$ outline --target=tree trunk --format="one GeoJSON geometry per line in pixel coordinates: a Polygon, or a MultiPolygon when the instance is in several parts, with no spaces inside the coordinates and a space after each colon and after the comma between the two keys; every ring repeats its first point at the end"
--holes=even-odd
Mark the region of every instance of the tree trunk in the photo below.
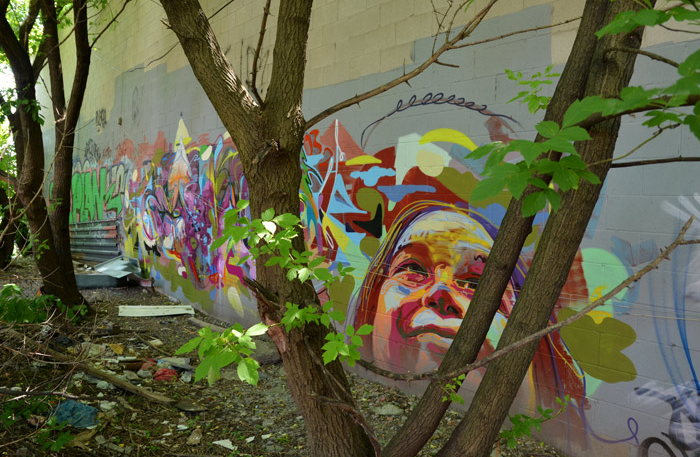
{"type": "MultiPolygon", "coordinates": [[[[512,275],[526,238],[530,234],[534,217],[523,218],[521,200],[512,199],[502,222],[477,289],[457,334],[438,370],[439,375],[450,373],[476,360],[512,275]]],[[[609,0],[587,0],[578,33],[570,56],[545,114],[545,119],[561,123],[565,111],[574,101],[583,97],[588,76],[588,72],[598,40],[593,32],[602,27],[609,0]]],[[[402,427],[383,450],[383,456],[396,457],[416,455],[433,434],[450,403],[441,401],[444,394],[443,386],[450,381],[432,381],[402,427]]],[[[529,185],[523,196],[539,189],[529,185]]],[[[538,134],[536,141],[541,142],[547,140],[538,134]]],[[[555,161],[559,157],[550,157],[555,161]]]]}
{"type": "MultiPolygon", "coordinates": [[[[561,209],[549,218],[519,297],[497,347],[503,348],[547,326],[567,277],[603,185],[582,182],[578,190],[567,191],[563,197],[561,209]]],[[[534,342],[497,360],[490,364],[465,417],[438,456],[467,456],[482,457],[488,455],[540,342],[534,342]]],[[[619,52],[605,56],[605,48],[622,46],[638,49],[641,43],[642,28],[628,35],[607,36],[599,40],[593,60],[587,72],[588,82],[585,95],[601,95],[615,98],[630,81],[636,54],[619,52]]],[[[592,140],[577,144],[577,148],[585,162],[591,164],[590,168],[603,182],[609,169],[620,125],[620,117],[595,125],[589,130],[592,140]]],[[[605,22],[611,21],[620,11],[640,8],[633,0],[619,0],[609,6],[605,22]]],[[[573,407],[584,409],[579,399],[573,399],[573,407]]],[[[578,32],[594,34],[595,28],[578,32]]]]}
{"type": "Polygon", "coordinates": [[[13,132],[19,133],[15,138],[16,152],[18,160],[18,196],[26,210],[26,215],[32,235],[33,248],[38,268],[42,277],[44,291],[61,299],[64,303],[71,304],[85,302],[75,286],[75,280],[71,285],[66,279],[66,275],[54,243],[54,238],[43,190],[45,182],[45,166],[42,134],[36,107],[35,75],[26,46],[19,42],[15,33],[6,18],[7,2],[2,2],[0,6],[0,45],[8,60],[13,72],[18,99],[28,101],[27,105],[17,110],[19,115],[10,117],[13,132]]]}
{"type": "MultiPolygon", "coordinates": [[[[271,80],[264,107],[259,107],[231,67],[217,43],[207,19],[196,0],[161,0],[171,27],[175,31],[196,76],[237,146],[250,193],[251,216],[258,219],[263,211],[273,207],[275,214],[298,214],[300,209],[299,190],[301,181],[300,152],[302,148],[305,122],[301,110],[306,46],[312,0],[281,0],[271,80]]],[[[321,348],[325,341],[326,329],[318,325],[309,325],[302,329],[296,329],[283,336],[285,344],[278,344],[287,374],[288,385],[307,428],[309,455],[316,457],[370,456],[376,454],[368,435],[356,419],[358,415],[342,365],[337,360],[326,365],[322,363],[321,348]]],[[[289,281],[280,267],[262,267],[266,260],[262,258],[257,261],[257,281],[269,296],[275,296],[275,303],[258,298],[260,319],[269,324],[279,322],[287,302],[303,305],[318,304],[318,297],[310,282],[289,281]]],[[[302,232],[292,243],[298,252],[305,251],[305,241],[302,232]]]]}
{"type": "Polygon", "coordinates": [[[67,109],[64,93],[64,82],[58,35],[58,22],[55,2],[44,0],[42,10],[47,47],[50,51],[46,57],[49,65],[51,97],[55,124],[55,155],[53,169],[53,183],[50,199],[52,206],[50,213],[50,220],[54,236],[54,244],[63,274],[64,295],[80,303],[85,302],[77,287],[71,253],[69,219],[71,208],[71,181],[73,152],[76,126],[86,87],[90,63],[90,50],[87,31],[87,7],[85,0],[75,1],[73,5],[74,19],[74,34],[76,46],[76,65],[70,99],[67,109]]]}
{"type": "Polygon", "coordinates": [[[10,200],[4,187],[0,186],[0,208],[2,208],[2,220],[0,223],[0,269],[4,269],[11,263],[14,247],[14,242],[16,231],[13,219],[13,213],[10,200]]]}

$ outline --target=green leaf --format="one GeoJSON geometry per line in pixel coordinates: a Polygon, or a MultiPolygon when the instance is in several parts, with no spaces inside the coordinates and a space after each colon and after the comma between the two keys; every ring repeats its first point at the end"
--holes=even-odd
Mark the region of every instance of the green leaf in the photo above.
{"type": "Polygon", "coordinates": [[[561,195],[556,191],[549,188],[545,190],[546,197],[549,201],[553,212],[557,212],[561,205],[561,195]]]}
{"type": "Polygon", "coordinates": [[[555,137],[550,139],[543,143],[543,144],[551,150],[565,153],[574,154],[578,154],[577,150],[572,142],[559,137],[555,137]]]}
{"type": "Polygon", "coordinates": [[[513,176],[508,182],[508,189],[515,199],[519,199],[527,186],[530,175],[529,173],[520,173],[513,176]]]}
{"type": "Polygon", "coordinates": [[[349,336],[353,336],[355,333],[354,326],[349,324],[346,328],[346,334],[349,336]]]}
{"type": "Polygon", "coordinates": [[[252,385],[257,386],[259,375],[258,371],[259,365],[257,361],[249,357],[245,357],[240,360],[238,364],[237,371],[238,377],[243,381],[247,382],[252,385]]]}
{"type": "Polygon", "coordinates": [[[286,214],[279,215],[272,220],[282,227],[287,228],[295,225],[300,223],[299,217],[289,213],[284,213],[286,214]]]}
{"type": "Polygon", "coordinates": [[[541,153],[545,152],[546,148],[540,143],[536,143],[532,141],[526,140],[512,140],[509,146],[516,150],[518,150],[523,157],[524,161],[529,166],[541,153]]]}
{"type": "Polygon", "coordinates": [[[261,322],[254,325],[249,328],[245,333],[249,336],[257,336],[262,335],[266,333],[269,327],[265,324],[261,322]]]}
{"type": "Polygon", "coordinates": [[[545,138],[551,138],[557,135],[560,129],[559,125],[553,121],[542,121],[535,126],[536,130],[545,138]]]}
{"type": "Polygon", "coordinates": [[[325,261],[325,257],[323,256],[319,256],[309,261],[308,266],[309,268],[314,269],[320,265],[325,261]]]}
{"type": "Polygon", "coordinates": [[[186,343],[176,350],[175,355],[178,355],[188,353],[195,349],[203,339],[202,337],[196,337],[192,339],[191,339],[186,343]]]}
{"type": "Polygon", "coordinates": [[[477,148],[470,153],[465,156],[465,158],[473,160],[477,160],[481,158],[490,154],[495,151],[504,148],[505,144],[501,142],[493,142],[481,146],[477,148]]]}
{"type": "Polygon", "coordinates": [[[361,337],[356,335],[353,335],[350,339],[352,345],[359,347],[363,345],[363,342],[361,337]]]}
{"type": "Polygon", "coordinates": [[[565,128],[573,126],[586,119],[594,113],[602,111],[604,105],[603,100],[600,96],[590,96],[592,97],[587,97],[582,100],[576,100],[570,105],[563,117],[563,127],[565,128]]]}
{"type": "Polygon", "coordinates": [[[224,243],[228,243],[229,237],[223,236],[217,238],[212,242],[210,246],[210,250],[214,250],[224,245],[224,243]]]}
{"type": "Polygon", "coordinates": [[[356,330],[355,334],[361,336],[368,335],[372,332],[374,328],[372,325],[368,324],[363,324],[360,328],[356,330]]]}
{"type": "Polygon", "coordinates": [[[274,215],[275,212],[273,208],[269,208],[263,212],[261,216],[261,219],[264,221],[270,221],[273,219],[274,215]]]}
{"type": "Polygon", "coordinates": [[[546,182],[540,178],[536,177],[531,177],[533,178],[528,179],[528,183],[538,188],[542,189],[546,189],[548,186],[546,182]]]}
{"type": "Polygon", "coordinates": [[[687,76],[699,70],[700,68],[700,49],[699,49],[693,53],[689,56],[681,63],[679,65],[678,69],[678,73],[682,76],[687,76]]]}
{"type": "Polygon", "coordinates": [[[264,265],[265,266],[272,266],[280,263],[283,259],[282,257],[278,256],[272,256],[274,257],[270,257],[264,265]]]}
{"type": "Polygon", "coordinates": [[[601,184],[601,181],[599,177],[595,174],[589,171],[585,170],[577,172],[581,179],[584,179],[592,184],[597,185],[601,184]]]}
{"type": "Polygon", "coordinates": [[[689,115],[685,117],[685,122],[696,137],[700,140],[700,118],[697,116],[693,116],[689,115]]]}
{"type": "MultiPolygon", "coordinates": [[[[573,188],[577,188],[579,177],[573,170],[562,168],[554,173],[552,179],[555,184],[557,184],[562,191],[566,191],[573,188]]],[[[544,189],[548,194],[551,189],[544,189]]]]}
{"type": "Polygon", "coordinates": [[[503,178],[495,178],[487,177],[477,183],[471,195],[471,200],[475,201],[479,201],[496,196],[505,188],[507,180],[503,178]]]}
{"type": "Polygon", "coordinates": [[[333,276],[330,271],[326,268],[318,268],[313,271],[313,275],[318,279],[325,282],[330,281],[333,277],[333,276]]]}
{"type": "Polygon", "coordinates": [[[587,164],[577,155],[571,155],[560,158],[560,164],[565,167],[571,169],[583,170],[587,168],[587,164]]]}
{"type": "Polygon", "coordinates": [[[524,217],[529,217],[535,215],[539,211],[545,208],[547,200],[544,191],[540,191],[528,195],[524,197],[522,205],[522,212],[524,217]]]}
{"type": "Polygon", "coordinates": [[[312,272],[313,271],[308,268],[301,268],[298,273],[298,277],[299,281],[304,282],[311,276],[312,272]]]}
{"type": "Polygon", "coordinates": [[[333,310],[328,313],[331,319],[332,319],[337,322],[342,322],[345,320],[345,316],[342,312],[337,310],[333,310]]]}
{"type": "Polygon", "coordinates": [[[557,136],[566,140],[575,141],[581,141],[590,140],[591,138],[587,130],[581,127],[575,126],[570,126],[572,127],[567,127],[561,130],[557,136]]]}

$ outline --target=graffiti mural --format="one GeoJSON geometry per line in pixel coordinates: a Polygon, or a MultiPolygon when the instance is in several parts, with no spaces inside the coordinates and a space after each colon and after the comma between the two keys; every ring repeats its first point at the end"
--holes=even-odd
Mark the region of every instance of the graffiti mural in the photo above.
{"type": "MultiPolygon", "coordinates": [[[[465,315],[510,199],[505,192],[486,201],[472,202],[470,194],[480,179],[483,162],[464,159],[467,153],[486,141],[517,139],[517,121],[469,98],[442,93],[423,93],[396,97],[382,115],[373,116],[350,132],[339,119],[306,133],[302,152],[301,214],[309,250],[326,257],[331,271],[341,264],[353,266],[356,271],[318,293],[333,302],[352,325],[373,324],[376,330],[364,339],[362,358],[395,373],[429,371],[439,365],[465,315]],[[448,123],[406,122],[406,132],[396,125],[399,120],[420,118],[425,110],[448,110],[448,123]]],[[[241,278],[256,275],[253,261],[237,262],[248,255],[246,243],[212,249],[212,243],[222,232],[225,214],[249,195],[235,144],[227,133],[190,132],[184,120],[179,121],[173,137],[159,131],[152,141],[125,139],[112,150],[89,141],[74,162],[72,190],[72,221],[79,222],[119,216],[123,225],[125,254],[135,258],[165,292],[225,318],[252,322],[257,318],[253,298],[241,278]]],[[[653,386],[642,376],[647,370],[636,349],[650,334],[629,318],[630,303],[639,298],[639,287],[620,292],[613,300],[572,325],[543,339],[517,398],[519,406],[530,412],[538,406],[555,408],[557,397],[571,396],[571,403],[563,415],[544,429],[563,438],[570,453],[593,455],[602,445],[610,449],[637,447],[640,456],[658,451],[678,456],[697,451],[700,434],[698,423],[698,385],[692,362],[692,335],[680,322],[653,315],[659,351],[672,377],[670,386],[653,386]],[[634,403],[612,427],[600,427],[594,418],[599,399],[618,389],[634,393],[634,403]],[[649,425],[646,409],[665,407],[666,428],[649,425]],[[682,353],[668,349],[673,343],[682,346],[682,353]]],[[[558,322],[615,286],[657,251],[654,243],[639,239],[632,243],[612,236],[604,249],[598,241],[582,245],[550,322],[558,322]]],[[[538,213],[480,355],[492,353],[515,305],[549,212],[538,213]]],[[[676,316],[685,315],[687,302],[698,303],[693,291],[677,274],[669,282],[673,287],[651,289],[649,302],[674,303],[676,316]]],[[[689,252],[673,268],[684,271],[695,269],[694,257],[689,252]]],[[[476,371],[467,378],[463,392],[474,391],[483,373],[476,371]]],[[[599,210],[592,223],[591,236],[595,235],[599,210]]]]}

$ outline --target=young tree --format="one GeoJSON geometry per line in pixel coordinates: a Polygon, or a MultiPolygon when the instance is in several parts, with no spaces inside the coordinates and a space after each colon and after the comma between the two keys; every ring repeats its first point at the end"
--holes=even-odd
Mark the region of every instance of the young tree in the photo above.
{"type": "MultiPolygon", "coordinates": [[[[608,170],[620,124],[621,109],[607,117],[593,115],[601,104],[570,125],[577,128],[574,139],[577,151],[588,168],[587,182],[565,188],[560,185],[561,197],[545,192],[552,176],[544,172],[531,177],[510,204],[477,289],[459,331],[437,373],[395,376],[399,379],[433,379],[429,387],[403,427],[380,454],[399,457],[415,455],[429,439],[450,403],[442,401],[444,387],[476,359],[498,307],[534,218],[523,216],[523,210],[545,198],[561,199],[561,209],[548,220],[523,289],[499,343],[501,349],[546,326],[565,281],[608,170]]],[[[224,56],[197,0],[161,0],[169,21],[180,42],[196,76],[238,148],[250,192],[251,217],[258,218],[271,207],[276,214],[299,213],[298,191],[301,177],[300,156],[304,132],[313,125],[344,108],[360,102],[415,77],[473,31],[497,0],[492,0],[459,32],[446,38],[445,43],[422,65],[391,82],[329,108],[307,121],[301,107],[306,47],[312,0],[280,0],[271,82],[264,100],[257,92],[254,74],[252,87],[247,88],[224,56]]],[[[321,361],[326,329],[316,324],[285,332],[275,326],[275,339],[286,369],[289,387],[307,426],[310,453],[315,456],[379,455],[378,445],[356,411],[342,367],[337,360],[324,366],[321,361]]],[[[628,84],[641,41],[642,29],[634,24],[623,33],[597,38],[595,33],[623,11],[639,11],[642,2],[631,0],[587,0],[573,50],[545,115],[546,126],[557,125],[556,131],[542,127],[533,147],[539,157],[556,164],[564,151],[545,144],[572,116],[570,107],[586,96],[617,98],[628,84]]],[[[539,342],[535,341],[491,364],[465,417],[439,455],[487,456],[539,342]]],[[[288,280],[283,268],[263,266],[268,258],[262,255],[257,261],[258,309],[263,323],[280,323],[286,303],[320,306],[311,284],[288,280]]],[[[292,241],[297,252],[306,251],[300,235],[292,241]]],[[[365,363],[369,369],[388,374],[365,363]]],[[[270,13],[267,1],[265,19],[270,13]]]]}
{"type": "MultiPolygon", "coordinates": [[[[70,211],[70,190],[74,137],[89,73],[91,49],[104,30],[91,42],[88,30],[88,1],[60,2],[37,0],[16,3],[4,0],[0,4],[0,48],[3,60],[11,69],[15,83],[15,100],[1,100],[4,107],[15,105],[14,111],[7,109],[5,114],[9,120],[14,140],[17,164],[17,194],[31,229],[34,251],[42,279],[45,292],[56,296],[66,303],[81,303],[85,301],[77,288],[70,249],[69,217],[70,211]],[[49,68],[50,90],[56,137],[52,163],[46,168],[41,127],[43,123],[36,92],[40,74],[46,63],[49,68]],[[64,71],[60,55],[59,29],[72,11],[72,32],[76,61],[68,102],[65,97],[64,71]],[[53,188],[50,196],[51,208],[47,207],[45,195],[46,178],[53,167],[53,188]]],[[[124,0],[121,12],[129,0],[124,0]]]]}

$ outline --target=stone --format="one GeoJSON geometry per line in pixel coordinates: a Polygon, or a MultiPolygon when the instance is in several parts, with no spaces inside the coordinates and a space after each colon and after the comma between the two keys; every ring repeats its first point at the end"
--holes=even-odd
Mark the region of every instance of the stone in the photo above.
{"type": "Polygon", "coordinates": [[[387,403],[378,408],[374,408],[373,411],[376,414],[383,416],[389,416],[400,415],[404,413],[403,409],[391,403],[387,403]]]}
{"type": "Polygon", "coordinates": [[[146,379],[152,378],[153,375],[151,371],[145,370],[140,370],[136,373],[139,378],[146,379]]]}
{"type": "Polygon", "coordinates": [[[108,382],[106,381],[99,381],[96,385],[97,388],[103,390],[114,389],[114,386],[108,382]]]}
{"type": "Polygon", "coordinates": [[[202,433],[201,429],[197,428],[190,435],[187,440],[186,444],[189,445],[196,445],[200,444],[202,437],[202,433]]]}

